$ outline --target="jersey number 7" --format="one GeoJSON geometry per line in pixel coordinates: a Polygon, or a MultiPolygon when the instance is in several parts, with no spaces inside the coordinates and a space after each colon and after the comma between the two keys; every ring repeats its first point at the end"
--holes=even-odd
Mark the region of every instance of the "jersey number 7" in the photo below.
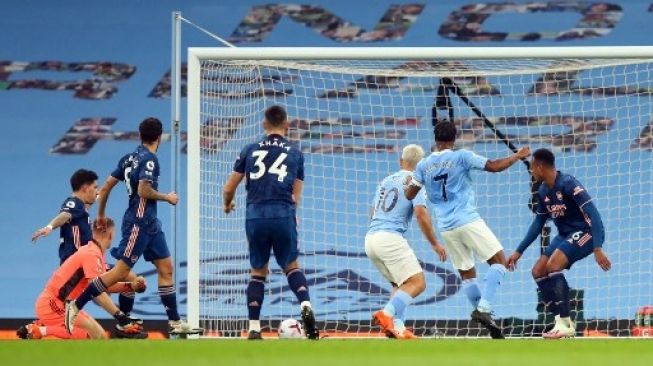
{"type": "Polygon", "coordinates": [[[264,163],[264,159],[267,155],[269,151],[261,150],[257,150],[252,153],[252,157],[256,158],[254,164],[257,170],[249,173],[249,179],[256,180],[264,176],[266,173],[275,174],[278,176],[278,181],[283,182],[288,173],[287,172],[287,166],[283,163],[287,157],[287,153],[281,153],[268,169],[264,163]]]}
{"type": "Polygon", "coordinates": [[[443,174],[434,177],[434,181],[444,181],[440,184],[442,184],[442,195],[443,201],[448,201],[447,193],[446,191],[446,187],[448,176],[448,174],[443,174]]]}

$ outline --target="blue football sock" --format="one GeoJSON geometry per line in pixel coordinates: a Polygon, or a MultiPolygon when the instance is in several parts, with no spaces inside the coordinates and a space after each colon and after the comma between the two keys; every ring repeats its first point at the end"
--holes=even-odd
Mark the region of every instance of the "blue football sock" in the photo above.
{"type": "Polygon", "coordinates": [[[478,285],[478,282],[476,278],[469,279],[463,280],[462,285],[462,289],[467,297],[470,303],[472,304],[473,308],[477,308],[479,302],[481,298],[481,291],[478,285]]]}
{"type": "Polygon", "coordinates": [[[246,293],[247,300],[248,314],[248,320],[259,320],[260,316],[261,308],[263,301],[264,297],[265,281],[265,277],[259,276],[252,276],[248,285],[246,293]]]}
{"type": "Polygon", "coordinates": [[[296,296],[299,302],[310,301],[307,281],[303,273],[300,269],[294,269],[287,273],[287,280],[290,287],[296,296]]]}
{"type": "Polygon", "coordinates": [[[487,312],[491,311],[491,307],[495,297],[496,292],[506,272],[506,268],[501,264],[494,263],[496,264],[492,264],[488,270],[484,279],[484,286],[481,298],[479,302],[478,309],[487,312]]]}
{"type": "Polygon", "coordinates": [[[384,309],[386,312],[394,317],[397,314],[401,314],[405,309],[412,301],[412,297],[407,293],[402,290],[398,290],[386,305],[384,309]]]}
{"type": "Polygon", "coordinates": [[[559,314],[558,304],[556,302],[556,297],[553,288],[551,279],[547,275],[546,277],[537,278],[535,281],[542,294],[542,298],[547,307],[549,311],[555,315],[559,314]]]}
{"type": "Polygon", "coordinates": [[[135,293],[133,292],[122,292],[119,296],[119,308],[123,313],[128,314],[133,310],[133,306],[135,301],[135,293]]]}
{"type": "Polygon", "coordinates": [[[177,321],[181,319],[178,313],[176,297],[176,290],[174,285],[169,285],[167,286],[159,286],[158,289],[159,295],[168,317],[168,320],[177,321]]]}
{"type": "Polygon", "coordinates": [[[405,328],[405,326],[406,306],[401,312],[397,312],[394,317],[394,324],[395,328],[400,330],[405,328]]]}
{"type": "Polygon", "coordinates": [[[555,295],[560,317],[562,318],[566,318],[570,316],[569,293],[569,287],[567,282],[562,272],[558,272],[550,274],[549,275],[555,295]]]}
{"type": "Polygon", "coordinates": [[[80,311],[85,305],[87,303],[94,298],[98,296],[103,292],[106,291],[106,286],[99,277],[92,280],[86,288],[75,301],[77,307],[80,311]]]}

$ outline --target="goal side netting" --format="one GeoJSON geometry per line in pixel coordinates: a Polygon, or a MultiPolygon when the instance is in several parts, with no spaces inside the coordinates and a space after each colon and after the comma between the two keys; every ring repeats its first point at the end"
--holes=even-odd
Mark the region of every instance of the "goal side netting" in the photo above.
{"type": "MultiPolygon", "coordinates": [[[[433,101],[443,80],[450,80],[463,95],[516,146],[546,147],[555,151],[557,169],[575,176],[586,186],[603,219],[606,230],[605,250],[614,264],[610,272],[602,272],[592,256],[575,264],[566,275],[571,288],[571,310],[579,335],[631,335],[639,307],[653,304],[653,121],[653,51],[639,47],[637,55],[620,48],[595,54],[576,48],[577,57],[560,57],[571,50],[551,51],[548,59],[541,51],[521,49],[516,57],[509,49],[492,51],[457,49],[453,53],[388,48],[373,55],[350,50],[293,51],[295,56],[272,50],[213,50],[191,49],[189,56],[188,97],[189,108],[188,174],[189,200],[188,227],[188,319],[206,328],[209,335],[238,336],[247,328],[246,287],[250,277],[245,226],[245,187],[238,189],[235,212],[226,216],[222,209],[222,188],[242,147],[263,137],[263,111],[274,103],[286,107],[289,117],[288,135],[304,152],[306,175],[303,198],[298,210],[300,261],[309,282],[311,300],[323,334],[379,336],[378,328],[370,327],[371,314],[385,305],[392,289],[365,255],[364,244],[375,187],[384,177],[398,170],[401,147],[416,142],[428,152],[434,148],[433,101]]],[[[440,263],[415,222],[405,235],[423,267],[428,287],[407,310],[407,324],[417,335],[480,336],[486,332],[468,320],[472,308],[461,289],[461,280],[450,262],[440,263]]],[[[503,173],[474,172],[473,178],[478,210],[510,255],[525,234],[533,216],[528,204],[531,196],[530,176],[523,164],[517,164],[503,173]]],[[[539,239],[527,250],[516,271],[505,275],[494,305],[495,315],[507,335],[522,336],[538,335],[553,320],[540,298],[530,271],[542,248],[539,239]]],[[[457,146],[491,158],[504,157],[512,152],[486,125],[486,121],[455,93],[448,94],[458,132],[457,146]]],[[[279,321],[299,317],[299,306],[281,270],[271,258],[261,319],[267,330],[274,331],[279,321]]],[[[488,267],[480,262],[477,267],[481,281],[488,267]]],[[[448,111],[441,111],[439,118],[450,118],[448,111]]]]}

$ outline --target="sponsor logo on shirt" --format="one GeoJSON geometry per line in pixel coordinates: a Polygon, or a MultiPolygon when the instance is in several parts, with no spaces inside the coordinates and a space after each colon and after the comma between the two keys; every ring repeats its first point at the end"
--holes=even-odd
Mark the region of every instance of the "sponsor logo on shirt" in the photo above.
{"type": "Polygon", "coordinates": [[[581,186],[576,186],[573,191],[573,196],[575,196],[585,191],[584,190],[581,186]]]}

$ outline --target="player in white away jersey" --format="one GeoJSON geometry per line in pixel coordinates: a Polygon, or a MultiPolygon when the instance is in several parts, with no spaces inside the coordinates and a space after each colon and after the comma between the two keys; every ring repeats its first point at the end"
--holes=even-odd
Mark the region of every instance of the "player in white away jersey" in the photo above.
{"type": "Polygon", "coordinates": [[[488,329],[492,338],[504,338],[501,329],[491,318],[491,305],[501,280],[506,272],[506,260],[502,246],[476,210],[475,196],[470,175],[471,169],[499,172],[508,168],[516,162],[529,156],[531,150],[524,146],[511,156],[494,160],[490,160],[465,149],[453,150],[457,132],[454,122],[446,120],[437,123],[435,137],[437,150],[420,161],[416,168],[410,185],[406,187],[405,193],[408,200],[416,197],[421,188],[425,187],[429,200],[433,203],[438,225],[454,267],[458,270],[463,280],[462,288],[474,308],[471,316],[472,320],[480,323],[488,329]],[[491,265],[483,281],[483,289],[477,284],[474,255],[491,265]]]}
{"type": "Polygon", "coordinates": [[[411,180],[412,172],[425,153],[419,145],[410,144],[403,149],[400,161],[401,170],[386,177],[378,186],[374,200],[371,222],[365,240],[365,250],[367,255],[385,278],[391,283],[393,290],[390,300],[383,309],[373,313],[373,321],[381,327],[388,337],[404,339],[417,338],[404,324],[406,307],[425,289],[425,281],[422,269],[413,251],[404,237],[414,212],[422,232],[442,262],[446,260],[445,248],[437,241],[426,204],[426,193],[418,194],[411,202],[403,193],[404,186],[411,180]]]}

